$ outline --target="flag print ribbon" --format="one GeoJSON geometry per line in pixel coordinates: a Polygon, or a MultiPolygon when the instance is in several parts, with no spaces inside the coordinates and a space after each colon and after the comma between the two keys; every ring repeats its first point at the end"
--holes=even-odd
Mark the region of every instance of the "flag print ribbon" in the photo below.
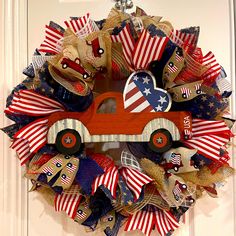
{"type": "Polygon", "coordinates": [[[134,169],[127,167],[123,167],[120,169],[120,173],[128,187],[133,193],[134,195],[134,199],[137,200],[138,200],[142,191],[143,186],[153,181],[154,180],[145,174],[135,169],[134,169]]]}
{"type": "Polygon", "coordinates": [[[13,97],[12,104],[5,109],[5,113],[10,114],[15,114],[32,116],[39,117],[46,116],[59,111],[63,111],[65,110],[63,106],[58,102],[45,96],[39,94],[31,90],[20,90],[19,92],[15,93],[13,97]]]}
{"type": "Polygon", "coordinates": [[[104,169],[105,173],[97,177],[96,178],[93,183],[92,188],[92,194],[94,194],[98,188],[98,187],[102,185],[107,188],[110,192],[113,198],[115,199],[116,197],[116,190],[118,182],[119,175],[118,174],[118,167],[114,165],[114,166],[104,169]]]}
{"type": "Polygon", "coordinates": [[[47,136],[48,128],[47,124],[48,120],[47,118],[43,118],[35,121],[25,126],[21,129],[14,135],[14,139],[11,148],[15,150],[17,153],[20,160],[21,165],[25,164],[28,160],[32,158],[37,151],[47,143],[46,136],[47,136]]]}
{"type": "Polygon", "coordinates": [[[158,209],[151,209],[151,205],[145,210],[141,210],[137,212],[129,217],[125,227],[125,231],[140,230],[141,230],[141,232],[147,236],[150,236],[152,231],[153,227],[156,226],[157,230],[161,236],[165,236],[169,231],[174,230],[179,227],[179,223],[178,222],[175,218],[169,211],[165,211],[158,209]]]}
{"type": "Polygon", "coordinates": [[[151,61],[157,60],[160,59],[169,40],[169,38],[168,37],[164,37],[154,36],[153,38],[147,30],[143,30],[137,42],[135,42],[133,37],[131,33],[130,27],[127,23],[126,26],[116,35],[111,35],[111,38],[112,42],[118,42],[122,43],[123,51],[124,56],[131,70],[142,69],[146,69],[151,61]]]}
{"type": "Polygon", "coordinates": [[[48,125],[47,127],[48,118],[44,117],[56,112],[65,110],[63,106],[58,102],[54,100],[39,94],[33,91],[29,90],[21,90],[13,96],[12,104],[5,109],[5,113],[13,115],[17,114],[22,115],[26,115],[38,117],[43,117],[32,122],[22,128],[14,135],[13,140],[14,138],[11,148],[15,150],[18,154],[20,160],[21,166],[30,159],[32,158],[35,153],[47,143],[47,139],[48,125]]]}
{"type": "Polygon", "coordinates": [[[77,185],[71,185],[73,186],[69,189],[64,191],[60,194],[56,194],[54,201],[55,210],[58,211],[65,211],[68,215],[69,217],[73,219],[75,218],[77,214],[77,210],[81,201],[82,197],[82,196],[79,191],[79,186],[77,185]]]}
{"type": "Polygon", "coordinates": [[[64,22],[67,27],[67,28],[71,28],[75,34],[76,34],[81,38],[85,37],[91,33],[99,30],[97,26],[93,20],[91,20],[90,15],[88,12],[85,16],[79,17],[71,17],[71,19],[64,22]]]}
{"type": "Polygon", "coordinates": [[[224,121],[203,120],[201,119],[193,119],[192,124],[192,139],[190,139],[184,142],[185,145],[191,148],[197,149],[198,151],[197,152],[202,155],[210,159],[217,161],[221,161],[223,157],[225,159],[229,158],[226,152],[224,156],[221,155],[221,148],[225,148],[223,147],[228,143],[230,139],[233,135],[232,133],[224,121]]]}
{"type": "MultiPolygon", "coordinates": [[[[39,48],[39,52],[49,53],[54,55],[59,53],[62,51],[64,35],[65,30],[54,22],[50,22],[50,24],[45,26],[45,38],[43,42],[40,46],[39,48]]],[[[98,28],[94,21],[90,19],[90,14],[86,14],[85,16],[81,17],[73,17],[69,20],[64,21],[65,25],[81,38],[85,37],[91,33],[99,30],[98,29],[98,28]]]]}

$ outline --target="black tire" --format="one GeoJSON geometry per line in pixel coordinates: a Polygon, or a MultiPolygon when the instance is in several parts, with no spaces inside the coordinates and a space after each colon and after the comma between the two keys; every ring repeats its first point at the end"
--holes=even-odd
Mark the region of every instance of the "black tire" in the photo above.
{"type": "Polygon", "coordinates": [[[56,147],[59,152],[63,154],[70,155],[74,154],[74,153],[78,152],[81,146],[81,138],[79,134],[76,130],[70,129],[66,129],[61,131],[57,134],[56,141],[56,147]],[[68,139],[68,143],[67,143],[66,139],[68,139]]]}
{"type": "Polygon", "coordinates": [[[162,153],[167,151],[171,148],[173,140],[172,141],[172,137],[169,131],[165,129],[158,129],[151,134],[149,143],[149,147],[154,151],[158,153],[162,153]],[[160,141],[157,140],[160,138],[160,141]]]}

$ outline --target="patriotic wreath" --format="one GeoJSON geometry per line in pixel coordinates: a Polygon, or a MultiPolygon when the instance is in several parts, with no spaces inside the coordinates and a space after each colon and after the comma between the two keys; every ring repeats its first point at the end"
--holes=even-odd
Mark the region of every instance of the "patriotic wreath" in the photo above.
{"type": "Polygon", "coordinates": [[[229,156],[227,149],[233,136],[231,129],[234,122],[229,115],[229,98],[231,94],[231,87],[223,67],[219,65],[212,51],[203,56],[201,48],[197,46],[199,34],[199,27],[190,27],[176,31],[168,21],[163,21],[161,17],[147,15],[142,9],[137,8],[135,13],[129,14],[112,9],[107,19],[99,21],[93,21],[88,14],[82,17],[72,17],[65,22],[66,29],[53,22],[46,24],[44,41],[33,55],[32,62],[23,72],[27,77],[22,83],[15,87],[7,99],[6,116],[16,123],[2,129],[12,140],[11,148],[16,150],[21,164],[26,166],[25,177],[32,181],[32,190],[40,192],[54,205],[56,211],[63,211],[76,222],[80,223],[90,230],[103,230],[105,235],[116,236],[121,226],[125,225],[125,231],[138,230],[149,236],[154,229],[162,236],[171,234],[180,224],[181,216],[206,192],[212,197],[217,197],[217,188],[222,185],[227,177],[233,174],[233,168],[228,164],[229,156]]]}

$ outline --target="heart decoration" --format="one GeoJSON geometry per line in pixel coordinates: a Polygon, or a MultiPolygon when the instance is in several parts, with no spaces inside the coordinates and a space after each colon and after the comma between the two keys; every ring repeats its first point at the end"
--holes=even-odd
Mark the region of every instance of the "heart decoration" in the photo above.
{"type": "Polygon", "coordinates": [[[170,109],[172,101],[171,97],[167,91],[163,89],[156,87],[156,82],[154,77],[150,71],[144,70],[139,70],[132,73],[128,79],[125,86],[123,94],[124,103],[124,107],[127,111],[132,112],[166,112],[170,109]]]}

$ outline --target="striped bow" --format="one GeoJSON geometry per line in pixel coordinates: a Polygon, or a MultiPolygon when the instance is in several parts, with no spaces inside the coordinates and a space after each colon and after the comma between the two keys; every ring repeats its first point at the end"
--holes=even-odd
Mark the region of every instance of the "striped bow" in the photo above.
{"type": "Polygon", "coordinates": [[[82,198],[82,196],[79,192],[79,186],[77,185],[73,185],[70,189],[64,191],[60,194],[57,194],[55,197],[54,202],[55,210],[58,211],[64,211],[67,213],[69,217],[73,219],[76,217],[77,211],[78,208],[82,198]]]}
{"type": "Polygon", "coordinates": [[[123,51],[124,56],[131,70],[142,69],[146,69],[151,61],[157,60],[160,59],[167,44],[169,40],[169,38],[168,37],[164,37],[154,36],[153,38],[147,30],[143,30],[140,36],[138,41],[135,43],[134,39],[131,33],[130,27],[128,24],[116,35],[111,35],[111,38],[112,42],[118,42],[122,43],[123,51]]]}
{"type": "Polygon", "coordinates": [[[220,151],[221,148],[225,146],[233,135],[232,133],[224,121],[203,120],[201,119],[193,119],[192,124],[192,139],[188,140],[184,142],[185,145],[191,148],[197,149],[199,154],[200,154],[208,158],[213,160],[220,161],[222,158],[220,151]]]}
{"type": "Polygon", "coordinates": [[[21,91],[15,93],[13,97],[12,104],[5,109],[5,113],[10,114],[16,114],[32,116],[38,116],[40,117],[49,115],[55,112],[61,111],[65,110],[63,106],[58,102],[45,96],[39,94],[31,90],[19,90],[21,91]]]}
{"type": "Polygon", "coordinates": [[[102,185],[108,189],[110,191],[113,198],[116,198],[116,190],[118,182],[118,167],[116,166],[112,166],[112,167],[105,169],[105,173],[97,177],[96,178],[93,183],[92,188],[92,194],[94,194],[98,188],[98,187],[102,185]]]}
{"type": "Polygon", "coordinates": [[[186,49],[184,50],[188,51],[195,48],[197,44],[198,37],[197,37],[196,33],[189,33],[183,32],[180,30],[173,30],[170,36],[170,38],[172,41],[173,42],[180,47],[186,49]]]}
{"type": "Polygon", "coordinates": [[[127,223],[125,227],[125,231],[130,231],[140,229],[144,235],[145,234],[147,236],[151,235],[152,230],[155,225],[157,229],[157,230],[161,236],[165,236],[169,231],[174,230],[179,227],[179,223],[178,222],[175,218],[170,212],[161,210],[159,209],[154,210],[149,208],[146,210],[142,210],[137,212],[129,217],[127,223]]]}
{"type": "Polygon", "coordinates": [[[90,15],[88,12],[85,16],[81,17],[71,17],[71,19],[67,21],[64,21],[64,22],[67,27],[72,29],[74,33],[78,35],[80,38],[84,38],[85,37],[91,33],[99,30],[97,26],[93,20],[91,20],[90,15]]]}
{"type": "Polygon", "coordinates": [[[153,179],[139,171],[138,170],[127,167],[123,167],[120,169],[120,173],[124,179],[128,187],[134,194],[135,200],[138,200],[142,191],[142,187],[147,184],[153,181],[153,179]]]}
{"type": "Polygon", "coordinates": [[[47,127],[48,118],[43,116],[47,116],[55,112],[64,111],[63,106],[58,102],[54,100],[39,94],[33,91],[29,90],[21,90],[13,96],[12,104],[5,109],[5,113],[13,115],[17,114],[22,115],[26,115],[40,117],[45,117],[36,120],[25,126],[18,131],[14,136],[14,140],[11,146],[18,154],[20,160],[21,166],[26,162],[33,157],[34,153],[35,153],[47,143],[47,139],[48,125],[47,127]]]}
{"type": "MultiPolygon", "coordinates": [[[[54,55],[60,53],[62,50],[64,35],[64,29],[55,23],[50,22],[50,25],[46,25],[45,32],[45,38],[43,42],[40,46],[39,48],[39,52],[49,53],[54,55]]],[[[73,17],[69,20],[64,21],[65,25],[73,31],[78,37],[83,38],[93,32],[98,31],[98,27],[94,21],[90,19],[90,15],[86,14],[85,16],[81,17],[73,17]]]]}
{"type": "Polygon", "coordinates": [[[64,33],[51,26],[46,25],[45,32],[45,38],[43,42],[40,46],[39,48],[39,52],[49,53],[52,54],[57,54],[61,52],[62,48],[62,42],[64,35],[64,33]]]}
{"type": "Polygon", "coordinates": [[[11,148],[15,150],[17,153],[20,160],[21,165],[25,164],[28,160],[32,158],[37,151],[47,143],[46,137],[47,135],[48,129],[47,124],[48,120],[47,118],[43,118],[35,121],[25,126],[17,132],[14,136],[14,140],[11,146],[11,148]]]}

